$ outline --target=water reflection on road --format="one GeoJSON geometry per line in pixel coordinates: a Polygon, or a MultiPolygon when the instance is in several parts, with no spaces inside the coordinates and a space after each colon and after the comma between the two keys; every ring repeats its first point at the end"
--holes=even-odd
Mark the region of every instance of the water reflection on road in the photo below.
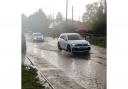
{"type": "Polygon", "coordinates": [[[58,50],[56,45],[57,41],[56,39],[49,39],[48,41],[41,43],[34,43],[29,41],[28,43],[27,41],[27,46],[28,46],[27,50],[28,54],[34,55],[47,61],[58,68],[65,72],[64,73],[82,86],[87,88],[88,89],[105,89],[106,87],[106,49],[95,46],[92,46],[92,50],[91,50],[90,54],[85,54],[81,55],[77,54],[72,54],[65,51],[60,51],[58,50]]]}

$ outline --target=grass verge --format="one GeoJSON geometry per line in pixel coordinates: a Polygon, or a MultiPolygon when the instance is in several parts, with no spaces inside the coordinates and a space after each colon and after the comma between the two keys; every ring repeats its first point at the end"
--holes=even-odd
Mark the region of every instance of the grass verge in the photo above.
{"type": "Polygon", "coordinates": [[[37,77],[37,70],[31,67],[26,66],[22,65],[22,89],[45,89],[44,85],[43,87],[42,85],[37,77]]]}
{"type": "Polygon", "coordinates": [[[90,39],[90,43],[94,45],[100,46],[106,48],[106,37],[94,37],[90,39]]]}

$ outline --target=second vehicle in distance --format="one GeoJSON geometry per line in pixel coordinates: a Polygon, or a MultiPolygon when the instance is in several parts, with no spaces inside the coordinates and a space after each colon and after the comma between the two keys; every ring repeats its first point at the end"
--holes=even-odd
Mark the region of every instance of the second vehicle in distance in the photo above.
{"type": "Polygon", "coordinates": [[[76,33],[63,33],[59,36],[57,46],[58,44],[58,49],[62,50],[62,49],[73,53],[78,52],[89,52],[91,48],[90,43],[86,40],[84,40],[80,34],[76,33]]]}
{"type": "Polygon", "coordinates": [[[45,40],[44,39],[43,34],[39,33],[33,33],[32,36],[32,40],[35,41],[41,42],[45,40]]]}

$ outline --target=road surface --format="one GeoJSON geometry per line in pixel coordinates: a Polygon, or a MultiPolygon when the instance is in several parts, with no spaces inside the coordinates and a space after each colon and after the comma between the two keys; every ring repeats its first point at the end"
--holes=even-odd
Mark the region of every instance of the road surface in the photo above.
{"type": "Polygon", "coordinates": [[[96,46],[93,46],[92,44],[91,49],[92,47],[90,54],[78,55],[74,55],[68,52],[64,51],[59,51],[57,48],[57,40],[49,37],[48,36],[45,40],[45,42],[41,42],[37,43],[38,42],[32,42],[28,36],[27,38],[27,55],[31,60],[40,70],[46,77],[56,89],[106,89],[106,66],[107,68],[106,61],[106,50],[107,49],[96,46]]]}

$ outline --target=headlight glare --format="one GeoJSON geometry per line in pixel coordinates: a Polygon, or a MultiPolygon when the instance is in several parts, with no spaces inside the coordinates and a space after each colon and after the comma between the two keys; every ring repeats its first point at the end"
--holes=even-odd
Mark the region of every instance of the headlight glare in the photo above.
{"type": "Polygon", "coordinates": [[[75,46],[75,44],[72,44],[72,46],[75,46]]]}
{"type": "Polygon", "coordinates": [[[88,44],[89,45],[90,45],[89,41],[88,44]]]}

